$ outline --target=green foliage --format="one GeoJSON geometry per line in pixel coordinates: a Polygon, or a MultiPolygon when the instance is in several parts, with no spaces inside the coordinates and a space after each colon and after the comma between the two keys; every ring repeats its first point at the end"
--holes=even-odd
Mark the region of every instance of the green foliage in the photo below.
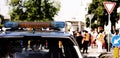
{"type": "Polygon", "coordinates": [[[2,15],[0,15],[0,21],[1,19],[0,25],[4,23],[4,16],[2,15]]]}
{"type": "Polygon", "coordinates": [[[56,2],[48,0],[11,0],[11,4],[9,4],[13,7],[13,11],[9,14],[11,15],[11,19],[14,21],[53,21],[53,16],[54,18],[55,14],[56,16],[60,8],[60,4],[56,2]],[[53,4],[57,3],[56,4],[56,5],[53,4]]]}
{"type": "MultiPolygon", "coordinates": [[[[94,27],[94,23],[96,19],[97,21],[97,25],[95,26],[103,26],[104,28],[104,25],[108,25],[108,14],[103,4],[103,2],[107,1],[116,2],[116,5],[112,13],[110,15],[112,16],[110,18],[112,19],[110,20],[112,24],[112,26],[115,26],[115,24],[118,20],[118,16],[117,11],[116,13],[118,6],[119,8],[120,2],[119,0],[92,0],[92,3],[89,5],[88,10],[88,14],[94,13],[92,14],[94,14],[94,18],[90,21],[93,21],[91,23],[92,27],[94,27]]],[[[88,20],[85,22],[88,23],[88,20]]],[[[89,27],[88,24],[87,27],[89,27]]],[[[88,19],[87,17],[86,19],[88,19]]]]}
{"type": "Polygon", "coordinates": [[[19,4],[20,0],[11,0],[11,4],[9,5],[15,6],[19,4]]]}
{"type": "Polygon", "coordinates": [[[89,27],[90,25],[90,23],[89,18],[86,18],[86,27],[89,27]]]}

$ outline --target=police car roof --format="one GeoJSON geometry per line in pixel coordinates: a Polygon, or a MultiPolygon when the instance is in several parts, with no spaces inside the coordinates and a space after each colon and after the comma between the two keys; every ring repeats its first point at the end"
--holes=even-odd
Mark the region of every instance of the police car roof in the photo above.
{"type": "Polygon", "coordinates": [[[2,32],[0,33],[0,37],[9,37],[7,38],[12,37],[18,36],[16,37],[21,36],[34,36],[49,37],[63,37],[61,38],[65,37],[69,37],[70,35],[70,34],[65,32],[64,30],[64,32],[60,31],[62,27],[63,29],[65,26],[65,22],[6,22],[4,25],[5,28],[9,28],[12,29],[8,31],[8,30],[4,32],[2,32]],[[50,30],[45,30],[48,32],[44,32],[43,30],[40,31],[36,30],[41,28],[49,28],[50,30]],[[21,30],[23,31],[19,30],[19,28],[23,29],[24,28],[32,28],[32,30],[27,31],[29,30],[21,30]],[[52,30],[53,28],[53,31],[50,31],[52,30]],[[13,30],[15,31],[10,31],[13,30]]]}
{"type": "Polygon", "coordinates": [[[25,36],[34,36],[47,37],[60,37],[58,38],[62,37],[60,38],[67,37],[71,36],[69,33],[57,31],[55,32],[56,31],[52,32],[54,31],[50,32],[41,32],[35,31],[34,33],[31,31],[8,31],[6,32],[1,32],[0,34],[0,38],[3,37],[1,38],[8,37],[17,37],[22,36],[20,37],[25,36]]]}

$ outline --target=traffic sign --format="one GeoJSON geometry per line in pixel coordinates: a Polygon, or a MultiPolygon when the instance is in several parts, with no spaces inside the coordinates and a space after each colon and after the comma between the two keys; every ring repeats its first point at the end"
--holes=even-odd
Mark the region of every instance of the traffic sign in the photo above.
{"type": "Polygon", "coordinates": [[[103,4],[109,15],[110,13],[111,15],[111,13],[113,10],[116,4],[115,2],[103,2],[103,4]]]}
{"type": "Polygon", "coordinates": [[[118,35],[116,35],[112,37],[112,41],[111,41],[113,46],[117,46],[116,47],[120,46],[120,36],[118,35]]]}

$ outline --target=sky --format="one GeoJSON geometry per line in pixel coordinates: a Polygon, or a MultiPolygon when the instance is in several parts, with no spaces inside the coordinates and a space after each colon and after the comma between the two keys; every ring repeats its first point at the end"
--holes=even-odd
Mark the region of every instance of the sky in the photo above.
{"type": "Polygon", "coordinates": [[[57,16],[55,16],[55,20],[58,21],[67,21],[65,20],[70,21],[74,20],[77,21],[86,21],[84,20],[85,18],[85,14],[88,12],[85,11],[86,3],[88,3],[90,1],[92,0],[60,0],[61,4],[61,8],[57,16]],[[88,2],[87,2],[87,1],[88,1],[88,2]]]}
{"type": "MultiPolygon", "coordinates": [[[[74,20],[77,21],[85,21],[84,18],[85,20],[85,15],[87,12],[85,10],[86,3],[87,3],[92,0],[57,0],[60,1],[61,5],[60,11],[59,11],[58,15],[56,15],[54,19],[57,21],[67,21],[65,20],[70,21],[74,20]]],[[[6,3],[7,0],[0,0],[0,14],[4,15],[5,17],[9,17],[8,13],[9,15],[9,9],[7,4],[6,3]]]]}
{"type": "Polygon", "coordinates": [[[9,13],[9,8],[6,2],[8,1],[6,0],[0,0],[0,15],[1,13],[4,17],[5,16],[6,19],[11,17],[8,15],[9,13]]]}

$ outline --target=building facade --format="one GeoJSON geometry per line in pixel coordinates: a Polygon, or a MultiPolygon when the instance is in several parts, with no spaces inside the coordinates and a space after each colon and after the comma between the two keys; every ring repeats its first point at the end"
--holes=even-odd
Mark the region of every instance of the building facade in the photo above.
{"type": "Polygon", "coordinates": [[[80,31],[87,28],[85,27],[86,25],[85,24],[86,14],[88,14],[88,7],[92,1],[93,0],[60,0],[61,4],[61,7],[59,12],[58,15],[55,16],[55,21],[63,21],[71,23],[72,26],[71,29],[73,31],[77,30],[80,31]]]}

